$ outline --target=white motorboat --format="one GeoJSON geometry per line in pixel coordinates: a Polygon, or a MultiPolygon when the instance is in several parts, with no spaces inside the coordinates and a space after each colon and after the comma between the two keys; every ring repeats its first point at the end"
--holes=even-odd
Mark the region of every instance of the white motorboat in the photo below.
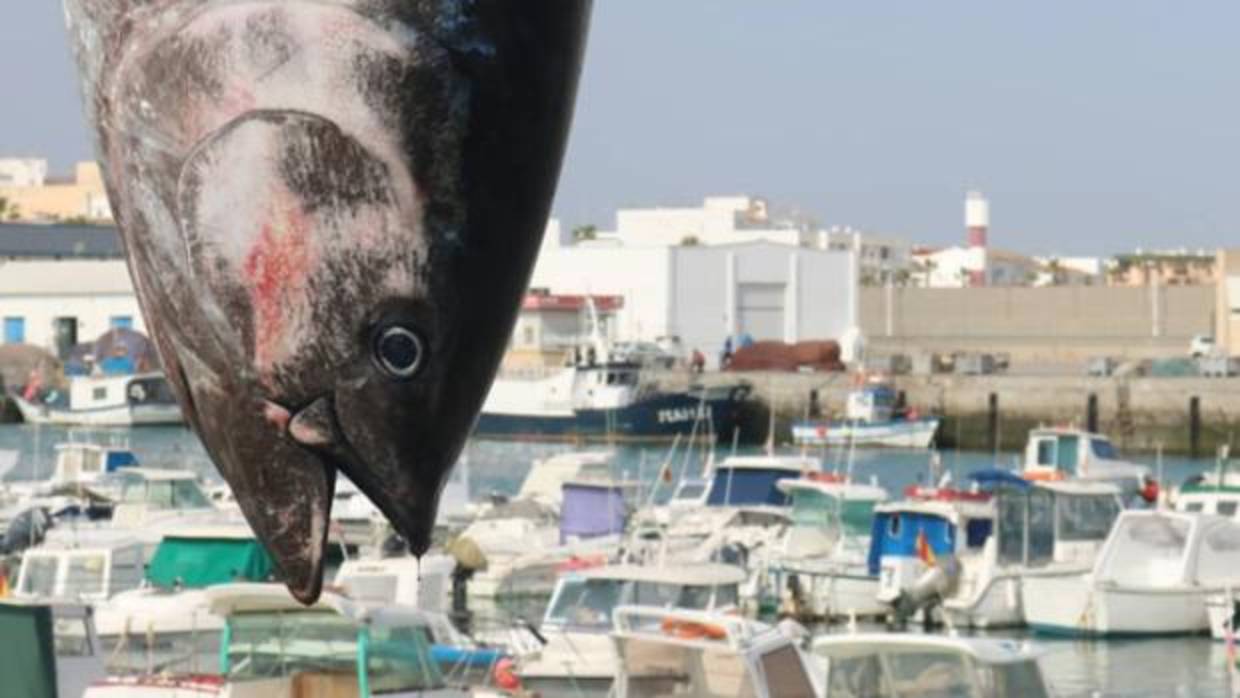
{"type": "Polygon", "coordinates": [[[173,425],[184,424],[184,417],[164,375],[160,373],[74,376],[70,378],[67,392],[52,391],[41,396],[25,395],[11,395],[26,423],[70,426],[118,427],[173,425]]]}
{"type": "Polygon", "coordinates": [[[1025,619],[1020,580],[1030,577],[1058,577],[1078,575],[1091,569],[1122,507],[1119,488],[1109,483],[1072,481],[1029,483],[1012,478],[997,488],[994,499],[996,514],[993,530],[981,548],[966,548],[958,553],[959,577],[943,599],[941,609],[956,626],[987,628],[1024,625],[1025,619]]]}
{"type": "Polygon", "coordinates": [[[1035,481],[1082,480],[1110,482],[1120,487],[1125,502],[1138,495],[1153,503],[1157,498],[1157,484],[1153,480],[1151,470],[1146,466],[1121,459],[1113,443],[1106,436],[1071,427],[1055,427],[1032,429],[1027,441],[1021,475],[1026,479],[1035,481]]]}
{"type": "Polygon", "coordinates": [[[797,444],[809,446],[837,445],[880,446],[899,448],[926,449],[933,443],[940,424],[939,417],[923,417],[911,411],[898,410],[896,392],[885,384],[870,384],[849,393],[846,400],[844,419],[835,420],[804,420],[792,424],[793,439],[797,444]]]}
{"type": "Polygon", "coordinates": [[[926,635],[907,633],[844,633],[814,638],[810,653],[815,676],[825,677],[825,698],[900,698],[918,696],[949,696],[961,698],[1049,698],[1054,694],[1039,665],[1037,651],[1024,643],[990,638],[926,635]]]}
{"type": "Polygon", "coordinates": [[[1135,636],[1201,633],[1210,629],[1206,599],[1240,587],[1240,523],[1225,517],[1164,511],[1126,511],[1120,514],[1091,571],[1071,576],[1047,577],[1027,576],[1021,581],[1027,622],[1035,631],[1050,634],[1101,636],[1135,636]]]}
{"type": "Polygon", "coordinates": [[[172,664],[139,674],[114,675],[90,685],[84,698],[177,698],[188,695],[240,698],[252,696],[329,696],[416,695],[425,698],[466,698],[467,691],[449,688],[431,655],[429,620],[425,614],[403,607],[379,607],[353,601],[327,591],[313,606],[303,607],[279,584],[229,584],[205,590],[209,613],[224,619],[213,672],[186,671],[186,664],[172,664]]]}
{"type": "Polygon", "coordinates": [[[517,658],[517,673],[524,688],[546,698],[609,695],[617,669],[616,653],[609,636],[613,626],[612,613],[619,606],[628,604],[707,611],[735,609],[739,602],[739,585],[747,576],[744,570],[733,566],[713,564],[658,566],[616,565],[567,573],[560,578],[540,628],[546,643],[538,652],[517,658]]]}
{"type": "Polygon", "coordinates": [[[137,587],[142,581],[144,567],[149,559],[146,546],[137,538],[125,537],[88,545],[49,543],[25,551],[12,593],[15,598],[28,602],[72,601],[77,603],[94,604],[105,600],[119,592],[137,587]]]}
{"type": "Polygon", "coordinates": [[[779,597],[781,608],[799,618],[822,619],[881,615],[888,609],[876,599],[878,579],[868,573],[867,564],[874,508],[888,499],[887,491],[876,484],[851,482],[846,477],[823,474],[779,481],[776,486],[791,497],[791,523],[780,542],[765,562],[767,588],[765,593],[779,597]]]}
{"type": "Polygon", "coordinates": [[[673,695],[712,698],[743,696],[747,698],[827,698],[820,677],[799,645],[800,635],[729,614],[634,605],[617,607],[614,613],[614,630],[610,639],[616,659],[616,671],[613,695],[617,698],[654,698],[673,695]]]}

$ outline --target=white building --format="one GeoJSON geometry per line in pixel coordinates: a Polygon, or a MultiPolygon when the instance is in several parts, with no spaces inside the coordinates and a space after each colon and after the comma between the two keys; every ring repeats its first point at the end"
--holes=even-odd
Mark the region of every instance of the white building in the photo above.
{"type": "Polygon", "coordinates": [[[700,208],[674,208],[622,209],[617,212],[615,233],[604,233],[603,238],[612,236],[622,244],[636,246],[678,245],[684,244],[717,245],[764,241],[793,245],[812,244],[814,237],[807,222],[794,220],[776,221],[772,217],[765,199],[748,196],[707,197],[700,208]]]}
{"type": "Polygon", "coordinates": [[[46,159],[0,158],[0,187],[39,187],[45,184],[48,173],[48,163],[46,159]]]}
{"type": "Polygon", "coordinates": [[[906,240],[865,232],[845,226],[834,226],[828,229],[817,231],[814,245],[820,249],[836,251],[852,251],[857,255],[861,281],[865,284],[879,284],[891,279],[898,279],[911,271],[912,245],[906,240]]]}
{"type": "Polygon", "coordinates": [[[58,347],[93,340],[112,327],[126,327],[145,332],[145,327],[125,263],[120,260],[17,260],[0,262],[0,320],[3,324],[3,342],[7,344],[33,344],[56,354],[58,347]]]}
{"type": "Polygon", "coordinates": [[[732,244],[680,246],[676,245],[618,246],[581,245],[561,247],[553,243],[544,246],[530,285],[556,293],[616,295],[624,298],[624,306],[617,311],[615,334],[624,340],[648,340],[677,335],[686,350],[700,349],[710,357],[717,357],[727,337],[748,334],[758,340],[802,341],[840,338],[857,325],[857,267],[853,253],[828,251],[763,241],[732,244]]]}
{"type": "Polygon", "coordinates": [[[981,286],[1009,286],[1032,285],[1039,279],[1044,267],[1038,260],[1018,253],[986,247],[956,247],[918,251],[913,254],[916,281],[917,285],[935,288],[959,288],[981,286]]]}

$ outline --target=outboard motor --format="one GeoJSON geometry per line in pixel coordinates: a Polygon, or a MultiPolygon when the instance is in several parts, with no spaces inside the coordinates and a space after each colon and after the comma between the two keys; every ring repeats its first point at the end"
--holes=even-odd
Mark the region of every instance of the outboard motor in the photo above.
{"type": "Polygon", "coordinates": [[[903,588],[892,603],[897,624],[902,625],[920,609],[927,612],[956,590],[961,574],[960,562],[953,556],[942,556],[936,560],[935,564],[927,568],[909,585],[903,588]]]}
{"type": "Polygon", "coordinates": [[[35,507],[22,512],[13,518],[5,534],[2,542],[3,550],[6,554],[12,554],[37,546],[42,543],[46,536],[47,530],[52,526],[52,521],[47,512],[41,507],[35,507]]]}

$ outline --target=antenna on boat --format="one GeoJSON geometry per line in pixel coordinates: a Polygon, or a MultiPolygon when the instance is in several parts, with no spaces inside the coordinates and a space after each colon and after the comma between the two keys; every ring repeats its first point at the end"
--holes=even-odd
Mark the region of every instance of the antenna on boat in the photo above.
{"type": "MultiPolygon", "coordinates": [[[[1159,441],[1155,444],[1156,450],[1156,479],[1161,490],[1164,478],[1163,443],[1159,441]]],[[[1164,498],[1160,494],[1156,502],[1156,509],[1163,510],[1164,498]]]]}

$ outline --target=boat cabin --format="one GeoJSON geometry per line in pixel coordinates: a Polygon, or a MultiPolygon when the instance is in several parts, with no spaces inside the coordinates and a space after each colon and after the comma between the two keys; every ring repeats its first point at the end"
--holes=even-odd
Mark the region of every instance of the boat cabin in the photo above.
{"type": "Polygon", "coordinates": [[[1188,513],[1199,513],[1210,514],[1232,518],[1240,518],[1240,477],[1227,473],[1208,473],[1181,486],[1175,494],[1174,506],[1176,511],[1188,513]]]}
{"type": "Polygon", "coordinates": [[[997,544],[997,561],[1000,566],[1038,567],[1046,564],[1064,562],[1089,562],[1094,558],[1123,508],[1119,489],[1114,485],[1098,482],[1062,481],[1058,482],[1028,483],[1002,486],[995,494],[995,536],[997,544]]]}
{"type": "Polygon", "coordinates": [[[49,483],[53,485],[88,484],[96,482],[105,475],[117,472],[122,468],[138,466],[138,460],[133,451],[126,447],[105,446],[92,443],[66,443],[55,446],[56,456],[54,469],[49,483]]]}
{"type": "Polygon", "coordinates": [[[613,639],[618,661],[612,695],[616,698],[658,698],[681,695],[702,698],[810,698],[823,695],[804,654],[794,639],[774,628],[731,615],[633,606],[616,608],[613,639]]]}
{"type": "Polygon", "coordinates": [[[146,568],[145,581],[149,586],[167,589],[182,589],[199,588],[240,581],[265,582],[271,580],[276,572],[274,563],[266,549],[247,528],[238,526],[179,530],[164,536],[146,568]]]}
{"type": "Polygon", "coordinates": [[[871,539],[867,563],[869,575],[879,577],[878,599],[885,602],[894,601],[929,568],[937,567],[940,560],[981,552],[993,532],[995,512],[993,503],[987,495],[941,490],[931,498],[912,499],[877,506],[871,528],[871,539]]]}
{"type": "Polygon", "coordinates": [[[435,554],[418,559],[408,555],[377,559],[345,559],[333,581],[348,597],[364,602],[383,605],[400,604],[432,612],[445,612],[449,610],[448,598],[451,590],[452,575],[457,563],[451,556],[435,554]]]}
{"type": "Polygon", "coordinates": [[[1198,589],[1219,588],[1240,585],[1240,524],[1228,518],[1207,515],[1160,511],[1127,510],[1120,515],[1097,560],[1094,570],[1094,579],[1101,584],[1114,583],[1151,589],[1191,586],[1198,589]]]}
{"type": "Polygon", "coordinates": [[[803,473],[818,472],[822,468],[817,460],[800,457],[754,456],[734,456],[726,459],[715,467],[705,503],[709,507],[732,506],[750,507],[771,506],[786,507],[790,497],[776,485],[782,480],[800,478],[803,473]]]}
{"type": "Polygon", "coordinates": [[[999,697],[1048,698],[1052,695],[1039,666],[1036,655],[1026,647],[1013,641],[924,635],[863,633],[832,635],[816,638],[811,649],[813,661],[821,665],[819,674],[826,677],[826,695],[832,698],[903,698],[907,696],[949,696],[961,698],[988,698],[999,697]]]}
{"type": "Polygon", "coordinates": [[[869,423],[882,423],[892,421],[896,413],[897,394],[889,385],[869,385],[849,393],[846,400],[845,419],[852,422],[869,423]]]}
{"type": "Polygon", "coordinates": [[[698,610],[730,609],[739,605],[739,585],[748,577],[743,569],[730,565],[704,563],[660,566],[614,565],[576,571],[562,575],[557,583],[542,623],[542,628],[586,632],[607,633],[612,625],[612,611],[619,605],[637,605],[698,610]]]}
{"type": "Polygon", "coordinates": [[[1149,481],[1151,474],[1148,467],[1122,460],[1113,444],[1106,436],[1078,429],[1062,427],[1058,428],[1039,428],[1031,431],[1026,447],[1022,474],[1026,479],[1042,481],[1072,479],[1083,479],[1113,481],[1122,486],[1127,494],[1135,493],[1149,481]]]}
{"type": "Polygon", "coordinates": [[[564,482],[562,489],[560,520],[560,544],[624,533],[631,510],[630,502],[636,494],[636,483],[630,484],[609,479],[576,479],[564,482]]]}
{"type": "Polygon", "coordinates": [[[302,607],[283,586],[267,584],[229,584],[204,590],[211,613],[225,620],[214,674],[111,677],[92,686],[85,695],[89,698],[132,696],[150,698],[186,695],[250,696],[285,695],[325,695],[364,698],[385,694],[408,694],[444,691],[434,695],[464,695],[447,691],[438,665],[431,656],[427,618],[420,611],[394,606],[374,607],[327,592],[311,607],[302,607]]]}
{"type": "Polygon", "coordinates": [[[870,536],[875,507],[887,500],[887,492],[875,484],[846,482],[843,478],[803,477],[781,480],[775,485],[791,499],[791,524],[784,539],[783,554],[796,557],[830,556],[842,539],[866,539],[870,536]]]}
{"type": "Polygon", "coordinates": [[[155,518],[163,518],[168,514],[217,511],[211,500],[203,489],[196,474],[189,471],[130,467],[118,472],[120,494],[113,515],[113,524],[119,526],[142,526],[148,524],[155,518]]]}
{"type": "Polygon", "coordinates": [[[139,540],[123,539],[107,544],[101,544],[88,547],[42,546],[28,550],[23,556],[13,594],[15,598],[27,600],[72,600],[86,602],[102,601],[121,591],[134,588],[142,582],[145,563],[145,547],[139,540]]]}

